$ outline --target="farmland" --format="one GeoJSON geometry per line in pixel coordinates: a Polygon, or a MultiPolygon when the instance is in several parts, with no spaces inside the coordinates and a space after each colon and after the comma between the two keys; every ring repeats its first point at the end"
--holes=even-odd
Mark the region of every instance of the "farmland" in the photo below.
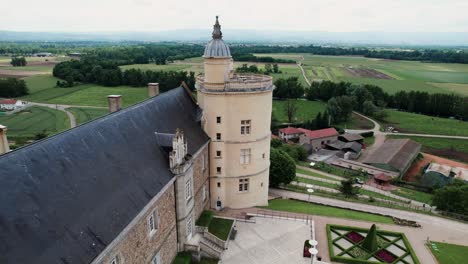
{"type": "Polygon", "coordinates": [[[68,111],[72,112],[76,119],[77,123],[78,124],[82,124],[88,122],[105,115],[109,113],[107,109],[108,108],[95,108],[75,107],[71,107],[67,109],[68,111]]]}
{"type": "Polygon", "coordinates": [[[440,92],[441,93],[451,93],[453,92],[464,95],[468,95],[468,65],[462,64],[432,63],[427,63],[412,61],[398,61],[348,56],[325,56],[305,54],[255,54],[258,56],[268,56],[286,59],[293,59],[301,61],[309,80],[319,80],[346,81],[359,84],[373,84],[381,86],[384,90],[391,94],[401,90],[410,91],[426,91],[430,93],[440,92]]]}
{"type": "Polygon", "coordinates": [[[8,135],[13,138],[18,137],[32,137],[36,134],[45,130],[49,135],[60,132],[69,128],[69,120],[64,112],[44,107],[32,106],[22,111],[9,115],[0,116],[0,123],[8,127],[8,135]]]}

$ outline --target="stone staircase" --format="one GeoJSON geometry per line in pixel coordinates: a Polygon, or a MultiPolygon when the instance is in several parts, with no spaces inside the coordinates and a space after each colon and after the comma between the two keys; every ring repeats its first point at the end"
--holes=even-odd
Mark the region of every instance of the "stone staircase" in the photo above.
{"type": "Polygon", "coordinates": [[[225,250],[215,243],[204,237],[200,239],[200,250],[204,253],[211,257],[219,259],[221,259],[222,253],[225,250]]]}

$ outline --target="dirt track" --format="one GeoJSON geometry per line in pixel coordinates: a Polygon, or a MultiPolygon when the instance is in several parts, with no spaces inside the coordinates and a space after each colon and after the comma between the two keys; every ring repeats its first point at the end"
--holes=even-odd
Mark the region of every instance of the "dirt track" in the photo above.
{"type": "Polygon", "coordinates": [[[393,80],[394,78],[376,70],[367,68],[359,68],[348,67],[344,68],[354,77],[361,78],[371,78],[380,79],[393,80]]]}
{"type": "Polygon", "coordinates": [[[44,74],[44,72],[38,71],[30,71],[14,70],[0,69],[0,78],[22,78],[36,75],[43,74],[44,74]]]}

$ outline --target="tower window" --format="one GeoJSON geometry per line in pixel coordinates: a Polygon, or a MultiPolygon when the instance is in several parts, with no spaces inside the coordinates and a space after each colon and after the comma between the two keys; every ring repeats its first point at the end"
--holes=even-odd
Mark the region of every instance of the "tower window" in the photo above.
{"type": "Polygon", "coordinates": [[[217,182],[217,187],[220,188],[221,187],[221,183],[219,182],[217,182]]]}
{"type": "Polygon", "coordinates": [[[250,162],[251,149],[241,149],[240,152],[240,163],[243,164],[249,164],[250,162]]]}
{"type": "Polygon", "coordinates": [[[221,167],[216,167],[217,174],[221,174],[221,167]]]}
{"type": "Polygon", "coordinates": [[[157,210],[156,210],[152,212],[148,218],[148,223],[149,235],[151,236],[155,234],[157,230],[159,225],[158,212],[157,210]]]}
{"type": "Polygon", "coordinates": [[[219,151],[216,151],[216,155],[217,157],[221,157],[221,151],[217,150],[219,151]]]}
{"type": "Polygon", "coordinates": [[[241,135],[250,135],[251,129],[251,120],[241,120],[241,135]]]}
{"type": "Polygon", "coordinates": [[[219,124],[221,123],[221,116],[217,116],[216,119],[216,123],[219,124]]]}
{"type": "Polygon", "coordinates": [[[245,178],[246,179],[239,179],[239,192],[247,192],[249,189],[249,179],[245,178]]]}
{"type": "Polygon", "coordinates": [[[265,159],[266,156],[264,152],[262,155],[263,160],[264,159],[265,159]]]}
{"type": "Polygon", "coordinates": [[[221,133],[216,133],[216,140],[221,140],[221,133]]]}
{"type": "Polygon", "coordinates": [[[186,182],[186,200],[189,200],[192,196],[192,180],[190,177],[186,182]]]}

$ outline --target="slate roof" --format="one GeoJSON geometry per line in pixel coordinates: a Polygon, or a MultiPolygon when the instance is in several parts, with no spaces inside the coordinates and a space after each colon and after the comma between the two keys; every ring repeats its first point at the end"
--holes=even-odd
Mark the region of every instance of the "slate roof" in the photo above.
{"type": "Polygon", "coordinates": [[[370,164],[386,164],[391,166],[401,172],[403,172],[407,166],[414,158],[420,151],[421,145],[409,139],[388,139],[377,149],[363,161],[363,163],[370,164]]]}
{"type": "Polygon", "coordinates": [[[155,132],[174,133],[177,127],[183,129],[187,140],[189,153],[193,154],[210,140],[197,121],[198,108],[184,89],[179,87],[136,105],[85,124],[28,146],[0,156],[0,264],[29,263],[65,264],[90,263],[131,221],[144,207],[173,177],[169,170],[168,157],[158,144],[155,132]]]}
{"type": "Polygon", "coordinates": [[[357,134],[350,133],[346,133],[344,134],[343,134],[339,136],[340,138],[341,139],[348,142],[363,140],[364,139],[361,135],[357,134]]]}
{"type": "Polygon", "coordinates": [[[356,142],[345,142],[337,140],[327,144],[325,144],[329,147],[333,149],[340,150],[352,150],[353,152],[358,153],[360,152],[362,148],[361,144],[360,144],[356,142]]]}

